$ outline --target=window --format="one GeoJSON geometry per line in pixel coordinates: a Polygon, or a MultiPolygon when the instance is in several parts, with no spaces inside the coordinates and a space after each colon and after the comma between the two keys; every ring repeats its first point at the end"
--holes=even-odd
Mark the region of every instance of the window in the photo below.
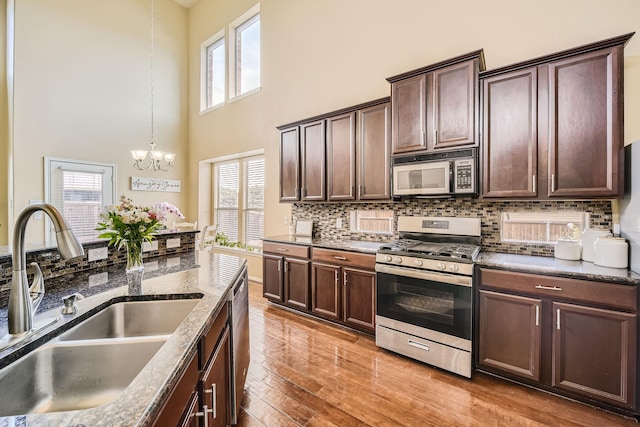
{"type": "Polygon", "coordinates": [[[581,212],[514,212],[514,213],[502,213],[501,240],[504,242],[518,242],[554,244],[558,239],[567,238],[579,239],[582,231],[589,226],[589,213],[581,212]]]}
{"type": "Polygon", "coordinates": [[[249,93],[260,88],[261,80],[260,72],[261,58],[260,14],[259,3],[230,25],[230,33],[233,43],[233,49],[229,51],[230,59],[230,75],[232,78],[230,82],[230,94],[232,93],[234,97],[249,93]]]}
{"type": "Polygon", "coordinates": [[[377,210],[356,210],[351,211],[350,226],[350,230],[353,232],[359,232],[379,234],[393,234],[394,228],[394,215],[393,211],[377,210]]]}
{"type": "MultiPolygon", "coordinates": [[[[115,176],[115,165],[101,163],[49,158],[45,158],[46,190],[46,197],[49,203],[55,206],[62,214],[76,236],[82,241],[95,240],[100,232],[95,230],[99,220],[99,216],[105,206],[114,204],[115,196],[115,186],[113,181],[115,176]]],[[[51,241],[54,234],[53,224],[48,220],[46,241],[51,241]]]]}
{"type": "Polygon", "coordinates": [[[225,69],[225,47],[224,30],[223,30],[201,44],[202,82],[201,105],[201,111],[203,111],[224,103],[225,99],[225,82],[226,78],[225,69]]]}
{"type": "Polygon", "coordinates": [[[251,248],[258,248],[262,246],[261,238],[264,232],[264,156],[240,155],[233,159],[214,163],[214,221],[217,225],[217,231],[225,234],[230,242],[239,242],[251,248]]]}

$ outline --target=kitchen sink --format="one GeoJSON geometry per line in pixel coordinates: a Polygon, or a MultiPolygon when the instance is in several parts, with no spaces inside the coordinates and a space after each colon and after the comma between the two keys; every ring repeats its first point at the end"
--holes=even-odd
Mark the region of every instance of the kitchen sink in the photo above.
{"type": "Polygon", "coordinates": [[[98,406],[115,400],[145,366],[166,340],[157,336],[133,340],[127,339],[57,342],[46,344],[10,365],[0,370],[0,416],[53,412],[86,409],[98,406]]]}
{"type": "Polygon", "coordinates": [[[169,335],[173,333],[200,300],[196,299],[181,299],[177,300],[133,301],[116,303],[107,307],[60,336],[60,341],[149,336],[169,335]]]}

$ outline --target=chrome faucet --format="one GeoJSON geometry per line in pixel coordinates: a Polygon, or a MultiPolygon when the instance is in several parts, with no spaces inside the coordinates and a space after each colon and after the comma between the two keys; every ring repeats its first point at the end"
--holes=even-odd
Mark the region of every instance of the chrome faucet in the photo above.
{"type": "Polygon", "coordinates": [[[45,294],[43,274],[36,262],[30,264],[35,267],[35,275],[33,284],[29,287],[26,272],[26,258],[24,237],[28,221],[32,214],[40,210],[45,212],[51,219],[54,225],[58,250],[62,258],[66,260],[84,255],[84,251],[82,245],[75,236],[61,214],[53,205],[43,203],[28,206],[18,215],[14,229],[12,252],[12,266],[13,270],[8,309],[8,320],[9,334],[17,336],[27,333],[33,329],[33,318],[36,311],[45,294]]]}

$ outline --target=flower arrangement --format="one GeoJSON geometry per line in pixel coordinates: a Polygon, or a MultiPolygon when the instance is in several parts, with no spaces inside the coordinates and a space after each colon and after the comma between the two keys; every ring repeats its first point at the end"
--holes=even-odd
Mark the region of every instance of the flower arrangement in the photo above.
{"type": "Polygon", "coordinates": [[[123,195],[120,199],[120,204],[106,207],[100,215],[100,221],[96,230],[103,231],[98,238],[109,238],[109,246],[115,246],[119,249],[126,245],[127,251],[127,271],[142,270],[142,245],[144,241],[151,242],[162,227],[162,221],[166,219],[168,213],[172,213],[184,219],[184,216],[177,207],[166,202],[155,203],[152,207],[134,205],[131,199],[123,195]]]}

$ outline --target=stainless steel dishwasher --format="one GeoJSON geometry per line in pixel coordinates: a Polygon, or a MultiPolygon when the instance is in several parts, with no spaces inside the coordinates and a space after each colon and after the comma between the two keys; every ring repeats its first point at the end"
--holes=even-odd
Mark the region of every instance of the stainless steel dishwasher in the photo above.
{"type": "Polygon", "coordinates": [[[232,333],[231,337],[233,350],[232,355],[232,378],[231,415],[230,424],[237,424],[247,372],[250,360],[249,320],[248,299],[248,278],[247,269],[245,265],[233,287],[231,298],[232,308],[231,316],[232,328],[232,333]]]}

